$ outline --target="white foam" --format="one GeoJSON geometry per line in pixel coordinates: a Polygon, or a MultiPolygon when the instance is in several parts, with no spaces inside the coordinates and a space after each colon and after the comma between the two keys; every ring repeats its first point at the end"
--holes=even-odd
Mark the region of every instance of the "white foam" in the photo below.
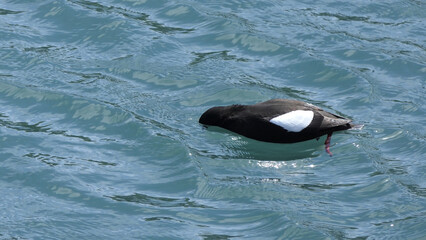
{"type": "Polygon", "coordinates": [[[284,128],[285,129],[290,132],[299,132],[306,128],[312,121],[314,116],[314,112],[312,111],[298,110],[290,112],[289,112],[271,119],[270,122],[284,128]]]}

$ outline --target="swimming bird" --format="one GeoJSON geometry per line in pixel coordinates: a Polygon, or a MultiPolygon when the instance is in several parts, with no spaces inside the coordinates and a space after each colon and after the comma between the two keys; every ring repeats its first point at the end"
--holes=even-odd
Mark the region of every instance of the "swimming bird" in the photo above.
{"type": "Polygon", "coordinates": [[[340,131],[349,129],[358,125],[351,124],[352,120],[328,112],[312,104],[296,100],[282,99],[274,99],[267,101],[251,105],[241,105],[221,106],[213,107],[204,112],[198,122],[204,125],[217,126],[231,131],[249,138],[265,142],[280,143],[294,143],[314,139],[318,139],[323,135],[327,135],[325,143],[325,150],[331,157],[330,145],[332,133],[336,131],[340,131]]]}

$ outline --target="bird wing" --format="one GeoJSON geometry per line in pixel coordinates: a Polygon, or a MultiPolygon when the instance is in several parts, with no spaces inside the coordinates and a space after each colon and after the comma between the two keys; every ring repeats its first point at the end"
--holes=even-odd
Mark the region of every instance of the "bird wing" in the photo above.
{"type": "Polygon", "coordinates": [[[271,120],[269,119],[292,111],[299,110],[310,110],[315,112],[317,124],[313,124],[322,129],[328,129],[337,127],[345,125],[351,122],[352,120],[343,117],[326,111],[312,104],[296,100],[284,99],[273,99],[254,105],[260,105],[258,106],[266,105],[270,105],[269,111],[274,111],[274,113],[266,114],[270,117],[267,120],[271,120]],[[323,120],[321,117],[318,116],[323,116],[323,120]]]}

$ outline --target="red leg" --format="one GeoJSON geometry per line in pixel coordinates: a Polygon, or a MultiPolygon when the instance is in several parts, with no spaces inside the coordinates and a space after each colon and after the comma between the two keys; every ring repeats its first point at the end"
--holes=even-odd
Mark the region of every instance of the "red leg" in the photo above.
{"type": "Polygon", "coordinates": [[[329,133],[327,136],[327,138],[325,142],[325,149],[327,153],[331,156],[332,156],[332,154],[330,150],[330,145],[332,133],[329,133]]]}

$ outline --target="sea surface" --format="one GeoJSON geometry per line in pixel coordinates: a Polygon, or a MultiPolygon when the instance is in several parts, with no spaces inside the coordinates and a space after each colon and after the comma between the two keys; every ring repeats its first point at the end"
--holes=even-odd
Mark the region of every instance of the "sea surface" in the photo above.
{"type": "Polygon", "coordinates": [[[0,239],[264,239],[426,239],[426,2],[421,0],[355,1],[321,0],[63,0],[1,0],[0,5],[0,239]],[[198,123],[199,116],[212,105],[251,104],[274,98],[286,98],[306,101],[353,120],[365,128],[333,134],[331,142],[332,158],[324,150],[324,138],[296,144],[276,144],[259,142],[219,129],[206,129],[198,123]]]}

